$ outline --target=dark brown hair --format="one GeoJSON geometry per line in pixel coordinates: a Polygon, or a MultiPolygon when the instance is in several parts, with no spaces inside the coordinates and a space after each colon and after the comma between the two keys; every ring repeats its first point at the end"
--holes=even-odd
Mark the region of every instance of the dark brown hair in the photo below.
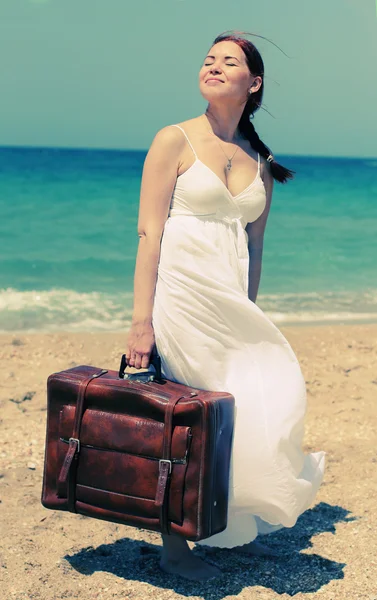
{"type": "MultiPolygon", "coordinates": [[[[273,155],[270,149],[259,137],[251,120],[254,116],[255,112],[259,109],[262,103],[264,88],[264,64],[261,55],[253,43],[246,39],[237,35],[224,33],[217,36],[212,45],[212,46],[222,41],[230,41],[234,42],[243,50],[250,73],[254,76],[260,76],[262,79],[262,83],[258,91],[250,94],[245,106],[238,125],[238,129],[241,135],[249,140],[251,147],[262,156],[266,159],[273,155]]],[[[292,179],[295,172],[286,168],[273,159],[270,158],[269,164],[271,173],[274,179],[281,183],[286,183],[287,179],[292,179]]]]}

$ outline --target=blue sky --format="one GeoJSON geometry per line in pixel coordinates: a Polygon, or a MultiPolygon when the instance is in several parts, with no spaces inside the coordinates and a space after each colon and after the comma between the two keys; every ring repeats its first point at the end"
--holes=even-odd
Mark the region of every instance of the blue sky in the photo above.
{"type": "Polygon", "coordinates": [[[377,157],[377,21],[375,0],[273,0],[254,2],[250,0],[218,0],[214,2],[199,0],[44,0],[0,0],[0,60],[1,78],[0,145],[18,145],[147,149],[159,128],[185,120],[203,113],[207,104],[198,90],[198,73],[203,59],[217,34],[230,29],[244,30],[269,38],[283,50],[288,56],[266,40],[249,36],[262,54],[266,69],[264,108],[255,115],[254,124],[260,136],[276,154],[377,157]]]}

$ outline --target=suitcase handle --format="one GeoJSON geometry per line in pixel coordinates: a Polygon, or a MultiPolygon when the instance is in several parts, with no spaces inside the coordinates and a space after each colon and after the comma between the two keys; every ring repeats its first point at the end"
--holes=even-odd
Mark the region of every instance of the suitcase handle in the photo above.
{"type": "Polygon", "coordinates": [[[155,375],[149,371],[144,371],[140,373],[124,373],[125,369],[127,365],[127,359],[125,354],[122,355],[119,372],[119,377],[123,379],[142,382],[156,381],[162,381],[161,366],[161,361],[160,357],[154,347],[150,356],[150,362],[155,370],[155,375]]]}

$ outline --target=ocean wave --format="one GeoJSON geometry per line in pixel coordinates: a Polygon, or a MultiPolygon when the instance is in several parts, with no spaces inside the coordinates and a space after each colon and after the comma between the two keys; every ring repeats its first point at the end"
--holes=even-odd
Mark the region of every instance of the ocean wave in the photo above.
{"type": "MultiPolygon", "coordinates": [[[[45,291],[20,291],[13,288],[0,290],[0,332],[22,332],[26,333],[41,332],[127,331],[131,324],[133,308],[133,292],[123,292],[108,294],[101,292],[82,293],[68,289],[53,289],[45,291]]],[[[322,292],[318,291],[298,293],[268,293],[258,295],[257,304],[272,321],[279,325],[289,324],[352,323],[362,323],[377,322],[377,289],[359,291],[322,292]]]]}
{"type": "Polygon", "coordinates": [[[129,292],[110,294],[99,292],[81,293],[73,290],[53,289],[46,291],[19,291],[12,288],[0,290],[0,332],[18,331],[23,332],[92,331],[119,331],[130,326],[132,315],[132,302],[133,294],[129,292]]]}

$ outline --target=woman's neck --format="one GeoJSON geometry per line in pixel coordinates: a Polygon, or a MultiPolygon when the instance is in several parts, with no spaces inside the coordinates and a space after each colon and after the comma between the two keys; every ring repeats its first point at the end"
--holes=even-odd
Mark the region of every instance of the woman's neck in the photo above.
{"type": "Polygon", "coordinates": [[[226,112],[221,112],[221,114],[213,109],[209,109],[207,108],[203,116],[203,120],[208,130],[225,142],[232,143],[236,143],[243,139],[244,139],[238,130],[238,126],[239,118],[235,117],[234,112],[226,114],[226,112]]]}

